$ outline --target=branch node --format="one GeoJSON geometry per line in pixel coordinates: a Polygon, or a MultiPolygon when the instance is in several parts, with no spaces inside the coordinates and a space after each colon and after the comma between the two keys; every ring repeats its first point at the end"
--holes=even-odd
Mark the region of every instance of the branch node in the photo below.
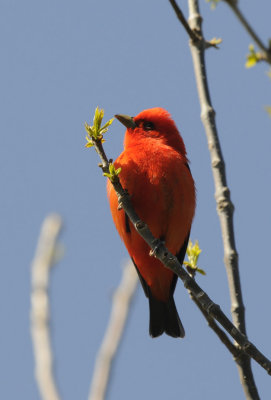
{"type": "Polygon", "coordinates": [[[104,163],[100,163],[99,162],[98,167],[102,169],[103,173],[105,173],[109,170],[108,169],[107,165],[103,164],[104,163]]]}
{"type": "Polygon", "coordinates": [[[222,163],[221,159],[213,159],[212,162],[212,168],[215,168],[220,169],[222,164],[222,163]]]}
{"type": "MultiPolygon", "coordinates": [[[[215,196],[217,204],[217,211],[222,213],[229,214],[231,213],[232,214],[234,210],[234,206],[230,198],[230,191],[228,187],[227,186],[223,186],[216,192],[215,196]]],[[[213,160],[215,161],[211,165],[216,164],[214,165],[215,167],[218,163],[217,160],[213,160]]],[[[222,160],[221,163],[222,165],[222,160]]]]}
{"type": "Polygon", "coordinates": [[[200,299],[204,297],[205,295],[204,291],[200,291],[196,296],[196,298],[200,300],[200,299]]]}
{"type": "MultiPolygon", "coordinates": [[[[150,250],[149,255],[152,256],[157,257],[157,255],[161,247],[161,245],[163,245],[162,241],[158,239],[156,239],[152,241],[152,246],[154,247],[150,250]]],[[[168,253],[166,251],[163,255],[163,257],[167,257],[168,253]]]]}
{"type": "MultiPolygon", "coordinates": [[[[213,124],[213,123],[216,113],[214,109],[210,104],[204,104],[206,103],[202,104],[201,119],[203,123],[206,122],[213,124]]],[[[214,139],[213,136],[212,139],[214,139]]],[[[216,143],[215,145],[217,145],[216,143]]]]}
{"type": "Polygon", "coordinates": [[[183,280],[183,284],[186,289],[189,288],[190,288],[190,284],[191,280],[193,280],[193,278],[191,278],[188,274],[186,275],[185,276],[183,280]]]}
{"type": "Polygon", "coordinates": [[[192,42],[195,46],[199,48],[203,45],[205,46],[205,42],[201,34],[200,30],[197,29],[197,28],[193,28],[195,29],[192,29],[193,35],[194,36],[190,38],[190,42],[192,42]]]}
{"type": "Polygon", "coordinates": [[[213,302],[209,299],[209,301],[207,305],[206,311],[207,311],[209,315],[213,315],[213,314],[218,312],[219,310],[220,312],[220,306],[217,304],[213,302]]]}
{"type": "Polygon", "coordinates": [[[136,220],[135,227],[137,231],[143,230],[146,226],[146,225],[143,221],[139,220],[137,222],[136,220]]]}
{"type": "MultiPolygon", "coordinates": [[[[244,313],[245,309],[245,307],[240,305],[237,306],[233,304],[231,308],[231,313],[236,315],[244,313]]],[[[226,255],[227,259],[228,257],[231,261],[229,262],[234,263],[234,259],[237,257],[237,253],[235,252],[231,252],[226,255]]]]}
{"type": "MultiPolygon", "coordinates": [[[[177,17],[181,23],[188,34],[192,43],[198,46],[200,45],[198,44],[203,42],[203,40],[200,30],[196,26],[193,28],[191,28],[189,23],[187,21],[182,11],[178,5],[175,0],[169,0],[175,12],[177,17]]],[[[202,20],[202,18],[200,14],[199,13],[194,15],[197,22],[201,24],[202,20]]],[[[190,22],[190,17],[189,20],[190,22]]]]}
{"type": "Polygon", "coordinates": [[[224,198],[222,199],[220,199],[217,203],[217,208],[218,212],[230,213],[230,212],[232,213],[234,209],[234,207],[231,201],[227,200],[224,198]]]}

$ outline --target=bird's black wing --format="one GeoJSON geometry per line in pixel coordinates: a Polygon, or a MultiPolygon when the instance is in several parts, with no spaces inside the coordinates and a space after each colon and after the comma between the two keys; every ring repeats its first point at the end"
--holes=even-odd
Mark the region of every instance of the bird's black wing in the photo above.
{"type": "Polygon", "coordinates": [[[140,282],[143,288],[145,294],[148,299],[149,297],[149,295],[150,289],[146,282],[140,273],[137,266],[134,261],[132,257],[131,258],[133,263],[135,267],[139,277],[140,282]]]}

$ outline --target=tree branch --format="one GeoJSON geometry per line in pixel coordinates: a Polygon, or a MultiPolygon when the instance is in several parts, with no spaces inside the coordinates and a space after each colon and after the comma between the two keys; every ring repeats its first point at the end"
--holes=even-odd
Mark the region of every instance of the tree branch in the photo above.
{"type": "Polygon", "coordinates": [[[242,351],[238,349],[237,348],[230,340],[226,333],[221,329],[215,321],[201,305],[198,300],[194,297],[192,293],[190,293],[190,296],[202,313],[208,324],[208,325],[214,332],[219,338],[221,341],[227,348],[232,355],[234,359],[235,359],[239,358],[242,353],[242,351]]]}
{"type": "MultiPolygon", "coordinates": [[[[123,208],[139,235],[144,239],[151,249],[150,254],[159,259],[163,264],[166,267],[172,271],[182,280],[184,285],[193,295],[210,316],[219,322],[223,327],[238,344],[240,348],[247,355],[251,357],[258,363],[271,375],[271,361],[266,358],[252,343],[248,341],[247,337],[238,330],[220,309],[219,305],[215,304],[188,273],[184,269],[173,254],[171,254],[161,241],[153,236],[148,227],[143,221],[141,221],[133,208],[131,204],[130,197],[126,190],[124,190],[117,176],[116,176],[111,181],[118,197],[119,207],[123,208]]],[[[99,140],[92,139],[95,148],[99,155],[103,154],[101,141],[99,140]]],[[[103,171],[109,174],[109,164],[106,160],[102,158],[103,171]]]]}
{"type": "MultiPolygon", "coordinates": [[[[230,191],[227,185],[225,166],[215,121],[215,112],[212,106],[209,90],[206,70],[204,48],[200,43],[196,47],[192,42],[190,46],[192,55],[201,110],[201,117],[206,133],[211,158],[212,168],[215,186],[215,197],[217,205],[217,209],[220,220],[224,247],[225,263],[228,275],[232,306],[233,320],[236,327],[246,334],[244,312],[238,264],[238,254],[236,249],[234,233],[233,218],[234,207],[230,197],[230,191]]],[[[191,16],[189,20],[192,27],[196,27],[196,29],[201,30],[201,23],[202,19],[199,12],[196,0],[189,0],[190,14],[191,16]]]]}
{"type": "Polygon", "coordinates": [[[169,0],[175,12],[177,17],[185,29],[189,36],[192,41],[196,41],[200,39],[196,33],[190,27],[182,11],[178,6],[175,0],[169,0]]]}
{"type": "Polygon", "coordinates": [[[254,41],[262,51],[263,52],[264,60],[271,64],[271,48],[267,48],[259,37],[253,29],[241,11],[238,6],[238,2],[235,0],[222,0],[230,7],[245,29],[254,41]]]}
{"type": "MultiPolygon", "coordinates": [[[[209,90],[205,62],[205,50],[206,48],[201,26],[202,20],[199,10],[198,0],[188,0],[189,8],[189,24],[192,30],[197,31],[202,40],[197,42],[190,41],[190,46],[193,62],[197,86],[201,109],[201,117],[206,133],[211,158],[212,168],[215,186],[215,195],[217,206],[217,210],[220,220],[224,250],[224,260],[227,273],[232,307],[231,310],[234,324],[246,337],[245,314],[245,308],[243,303],[239,271],[238,260],[238,254],[236,249],[234,233],[233,216],[234,207],[230,197],[230,191],[227,185],[225,166],[215,121],[215,112],[212,106],[209,90]]],[[[240,379],[245,393],[248,399],[259,399],[259,397],[250,364],[250,358],[244,355],[236,359],[238,367],[240,379]]]]}
{"type": "Polygon", "coordinates": [[[62,226],[61,218],[57,215],[51,215],[46,218],[43,223],[34,259],[32,263],[32,287],[31,302],[32,306],[31,313],[31,330],[34,349],[35,365],[35,374],[40,393],[43,400],[60,400],[60,396],[57,389],[53,374],[53,359],[50,341],[49,322],[49,300],[48,296],[49,276],[50,270],[55,260],[55,252],[57,244],[57,240],[62,226]]]}
{"type": "Polygon", "coordinates": [[[112,363],[116,354],[118,348],[123,334],[128,315],[129,307],[136,289],[137,288],[138,278],[135,269],[131,262],[129,262],[123,271],[123,274],[121,282],[114,295],[111,314],[107,329],[105,333],[104,338],[97,356],[96,362],[88,400],[103,400],[105,397],[110,375],[112,363]]]}

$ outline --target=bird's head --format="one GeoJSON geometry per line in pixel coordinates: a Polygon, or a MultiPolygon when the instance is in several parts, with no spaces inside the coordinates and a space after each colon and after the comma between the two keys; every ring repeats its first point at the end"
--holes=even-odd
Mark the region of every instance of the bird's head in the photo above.
{"type": "Polygon", "coordinates": [[[135,117],[119,114],[114,116],[127,128],[124,144],[125,147],[139,143],[144,143],[144,139],[147,138],[155,140],[172,147],[183,155],[187,155],[183,141],[175,124],[169,113],[164,108],[155,108],[147,109],[141,112],[135,117]]]}

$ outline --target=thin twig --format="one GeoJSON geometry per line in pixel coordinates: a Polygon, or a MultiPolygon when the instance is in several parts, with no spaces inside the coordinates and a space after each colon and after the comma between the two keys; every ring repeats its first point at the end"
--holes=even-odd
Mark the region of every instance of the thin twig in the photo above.
{"type": "Polygon", "coordinates": [[[247,20],[241,11],[238,6],[238,2],[235,0],[223,0],[232,10],[243,26],[248,33],[261,50],[262,50],[264,58],[263,59],[269,63],[270,65],[271,63],[271,49],[266,47],[263,42],[259,37],[247,20]]]}
{"type": "Polygon", "coordinates": [[[121,282],[114,295],[111,314],[107,329],[104,338],[97,356],[94,372],[90,389],[89,400],[103,400],[105,397],[111,371],[111,367],[122,337],[127,319],[130,305],[138,283],[138,278],[134,266],[129,262],[123,271],[123,274],[121,282]]]}
{"type": "Polygon", "coordinates": [[[208,323],[209,327],[211,328],[221,341],[227,348],[235,359],[239,358],[240,354],[242,353],[230,340],[226,333],[221,329],[215,321],[201,305],[195,297],[191,294],[190,296],[202,313],[208,323]]]}
{"type": "MultiPolygon", "coordinates": [[[[209,314],[201,305],[197,298],[195,298],[191,292],[189,292],[190,296],[190,297],[194,302],[202,313],[207,322],[209,327],[211,328],[221,341],[227,348],[232,355],[235,360],[241,356],[242,355],[242,351],[235,346],[231,341],[227,334],[220,328],[216,322],[209,314]]],[[[196,270],[194,270],[187,268],[189,274],[194,280],[196,275],[196,270]]]]}
{"type": "Polygon", "coordinates": [[[39,238],[35,256],[32,265],[32,287],[31,302],[32,306],[31,313],[31,329],[35,361],[35,374],[40,393],[43,400],[60,400],[60,396],[55,381],[53,371],[53,359],[50,341],[49,322],[49,302],[48,291],[50,270],[55,260],[56,243],[62,226],[61,218],[57,215],[50,215],[44,220],[39,238]]]}
{"type": "MultiPolygon", "coordinates": [[[[118,198],[119,206],[123,208],[138,233],[146,242],[149,246],[152,254],[163,263],[163,265],[175,273],[183,282],[187,290],[191,292],[210,316],[219,322],[238,344],[244,352],[258,363],[271,375],[271,361],[266,358],[252,343],[248,341],[247,337],[238,330],[226,316],[222,311],[218,305],[214,303],[196,282],[184,269],[177,259],[165,246],[162,241],[154,237],[148,227],[138,216],[132,206],[128,192],[124,190],[117,176],[111,181],[118,198]]],[[[93,139],[93,144],[99,155],[102,153],[99,149],[102,145],[101,141],[97,141],[93,139]]],[[[109,164],[102,158],[102,164],[105,166],[102,171],[109,172],[109,164]]]]}
{"type": "Polygon", "coordinates": [[[169,0],[175,12],[177,17],[185,29],[192,41],[196,41],[200,39],[199,38],[197,34],[191,29],[182,11],[178,6],[175,0],[169,0]]]}

